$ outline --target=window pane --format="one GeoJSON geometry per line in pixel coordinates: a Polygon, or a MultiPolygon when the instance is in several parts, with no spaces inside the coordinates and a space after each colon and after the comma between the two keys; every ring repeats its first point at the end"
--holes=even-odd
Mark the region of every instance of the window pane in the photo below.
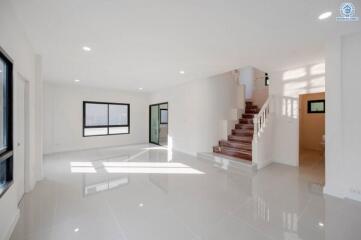
{"type": "Polygon", "coordinates": [[[6,165],[7,161],[4,161],[0,162],[0,189],[2,185],[6,184],[7,180],[6,165]]]}
{"type": "Polygon", "coordinates": [[[129,133],[129,127],[110,127],[109,130],[109,134],[122,134],[129,133]]]}
{"type": "Polygon", "coordinates": [[[86,107],[85,111],[86,117],[86,126],[101,126],[108,125],[108,105],[106,104],[96,104],[86,103],[86,107]]]}
{"type": "Polygon", "coordinates": [[[5,63],[1,58],[0,60],[0,150],[6,147],[5,136],[6,132],[5,131],[5,122],[6,118],[5,117],[6,115],[5,110],[6,102],[5,88],[4,86],[6,82],[6,67],[5,63]]]}
{"type": "Polygon", "coordinates": [[[168,110],[166,110],[162,109],[160,113],[161,113],[161,124],[165,124],[168,123],[168,110]]]}
{"type": "Polygon", "coordinates": [[[108,133],[107,128],[85,128],[84,131],[84,136],[90,136],[103,135],[107,135],[108,133]]]}
{"type": "Polygon", "coordinates": [[[128,125],[128,105],[120,105],[110,104],[109,107],[109,125],[128,125]]]}

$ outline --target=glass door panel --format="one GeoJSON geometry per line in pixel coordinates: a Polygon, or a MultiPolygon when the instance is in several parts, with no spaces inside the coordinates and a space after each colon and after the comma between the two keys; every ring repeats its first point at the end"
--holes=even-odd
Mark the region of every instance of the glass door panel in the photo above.
{"type": "Polygon", "coordinates": [[[159,130],[160,122],[159,109],[159,105],[151,105],[150,108],[150,142],[152,143],[159,144],[159,130]]]}

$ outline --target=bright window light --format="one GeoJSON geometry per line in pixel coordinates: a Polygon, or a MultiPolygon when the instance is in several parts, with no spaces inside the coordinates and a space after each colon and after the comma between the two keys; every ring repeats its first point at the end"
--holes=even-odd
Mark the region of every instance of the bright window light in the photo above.
{"type": "Polygon", "coordinates": [[[298,68],[300,69],[295,69],[287,71],[283,73],[283,80],[285,81],[289,80],[298,79],[303,77],[306,76],[307,72],[306,74],[306,69],[304,68],[298,68]]]}

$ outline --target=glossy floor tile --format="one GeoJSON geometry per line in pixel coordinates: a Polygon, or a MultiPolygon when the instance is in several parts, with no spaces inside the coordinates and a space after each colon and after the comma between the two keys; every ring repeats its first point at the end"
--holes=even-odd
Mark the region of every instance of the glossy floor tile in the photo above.
{"type": "Polygon", "coordinates": [[[25,195],[21,212],[21,216],[11,239],[16,240],[92,239],[113,240],[217,240],[221,239],[270,240],[349,240],[361,239],[361,203],[322,196],[321,188],[308,178],[299,169],[278,164],[273,164],[255,173],[243,172],[238,169],[221,169],[211,162],[181,153],[150,145],[110,148],[54,154],[45,157],[45,179],[37,184],[33,192],[25,195]]]}

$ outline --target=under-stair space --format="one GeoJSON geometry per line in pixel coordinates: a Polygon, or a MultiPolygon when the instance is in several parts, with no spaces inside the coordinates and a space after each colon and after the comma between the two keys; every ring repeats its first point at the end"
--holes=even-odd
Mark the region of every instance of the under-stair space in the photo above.
{"type": "Polygon", "coordinates": [[[254,133],[254,117],[258,114],[259,110],[258,106],[254,105],[251,101],[246,101],[246,105],[245,112],[242,117],[232,130],[232,134],[228,136],[228,140],[220,140],[218,146],[213,147],[213,152],[216,153],[225,155],[248,161],[252,161],[252,144],[254,133]]]}

